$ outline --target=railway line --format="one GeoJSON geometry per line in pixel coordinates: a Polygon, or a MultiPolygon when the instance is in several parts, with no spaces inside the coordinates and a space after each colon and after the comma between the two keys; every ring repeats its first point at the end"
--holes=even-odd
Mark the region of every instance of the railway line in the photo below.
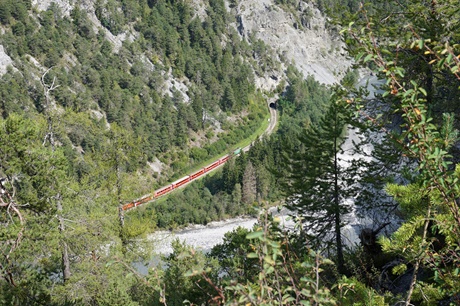
{"type": "MultiPolygon", "coordinates": [[[[206,175],[216,169],[224,165],[230,158],[234,156],[238,156],[242,152],[246,152],[250,149],[251,145],[241,148],[239,148],[228,154],[205,166],[199,170],[189,175],[183,177],[171,183],[156,190],[152,193],[143,196],[121,206],[121,210],[127,211],[153,201],[177,189],[187,185],[193,181],[206,175]]],[[[270,115],[269,124],[263,135],[267,135],[271,134],[274,130],[276,126],[277,120],[277,113],[274,107],[269,107],[270,115]]],[[[272,103],[268,105],[272,105],[272,103]]]]}

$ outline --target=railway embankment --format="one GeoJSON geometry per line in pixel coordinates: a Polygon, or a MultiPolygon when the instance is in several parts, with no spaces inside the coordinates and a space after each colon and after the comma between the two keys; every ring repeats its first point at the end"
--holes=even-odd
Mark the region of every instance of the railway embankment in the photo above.
{"type": "MultiPolygon", "coordinates": [[[[251,144],[257,137],[270,135],[276,129],[278,117],[276,110],[272,107],[268,107],[269,111],[269,117],[265,120],[263,120],[259,129],[248,138],[243,140],[237,144],[237,148],[225,155],[217,158],[206,164],[198,169],[193,169],[189,175],[185,175],[179,179],[160,188],[151,193],[138,198],[121,206],[121,210],[127,211],[152,202],[160,198],[169,194],[174,191],[185,187],[194,181],[203,177],[209,174],[213,171],[221,167],[231,158],[238,155],[242,152],[246,152],[251,148],[251,144]]],[[[273,102],[271,98],[266,105],[268,106],[273,102]]]]}

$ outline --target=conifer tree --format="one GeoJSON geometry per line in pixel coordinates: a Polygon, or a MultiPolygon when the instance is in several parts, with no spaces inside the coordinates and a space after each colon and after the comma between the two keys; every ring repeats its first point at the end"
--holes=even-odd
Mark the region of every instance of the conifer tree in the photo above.
{"type": "Polygon", "coordinates": [[[255,169],[251,162],[252,161],[248,161],[246,168],[243,175],[242,186],[242,202],[246,204],[251,204],[255,201],[256,197],[256,176],[255,169]]]}
{"type": "Polygon", "coordinates": [[[284,165],[288,172],[283,183],[283,188],[287,197],[286,202],[288,208],[296,212],[303,219],[303,229],[311,238],[318,247],[322,242],[333,242],[337,253],[338,266],[340,273],[344,271],[343,247],[341,230],[345,223],[342,217],[350,210],[344,200],[350,196],[352,188],[351,181],[355,176],[341,161],[339,157],[341,150],[340,146],[347,118],[340,103],[342,91],[337,88],[336,92],[332,98],[332,102],[324,117],[320,121],[319,126],[310,126],[299,135],[300,146],[287,148],[284,158],[284,165]]]}
{"type": "Polygon", "coordinates": [[[62,150],[42,146],[45,122],[38,117],[33,121],[12,113],[6,120],[0,120],[0,175],[1,179],[0,194],[0,223],[2,223],[0,234],[0,293],[3,302],[15,300],[20,304],[30,304],[35,293],[45,296],[51,281],[50,272],[59,275],[64,267],[56,267],[59,261],[61,246],[57,247],[60,236],[56,222],[57,209],[56,203],[59,199],[56,193],[57,185],[65,175],[66,164],[62,150]],[[51,260],[40,260],[47,257],[51,260]]]}
{"type": "MultiPolygon", "coordinates": [[[[54,177],[54,179],[51,183],[50,189],[54,192],[48,200],[55,202],[57,215],[59,223],[60,241],[62,257],[62,271],[64,283],[70,279],[71,273],[69,253],[69,248],[66,239],[66,229],[63,205],[63,188],[65,184],[65,174],[60,177],[54,177]]],[[[50,93],[59,87],[56,83],[56,78],[54,77],[51,84],[48,84],[46,80],[47,75],[51,68],[42,75],[41,82],[44,90],[45,102],[44,108],[47,119],[48,129],[43,144],[45,146],[49,145],[53,153],[57,150],[57,138],[56,140],[57,129],[56,125],[58,120],[55,109],[53,108],[50,93]]],[[[52,165],[53,171],[56,165],[52,165]]]]}

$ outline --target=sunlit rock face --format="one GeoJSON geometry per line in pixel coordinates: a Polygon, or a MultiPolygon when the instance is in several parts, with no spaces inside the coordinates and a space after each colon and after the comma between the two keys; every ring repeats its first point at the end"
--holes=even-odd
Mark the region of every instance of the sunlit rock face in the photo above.
{"type": "Polygon", "coordinates": [[[300,2],[296,10],[286,11],[275,4],[273,0],[247,0],[239,2],[237,6],[230,10],[236,16],[238,32],[245,38],[254,37],[261,40],[273,49],[279,58],[286,63],[293,63],[305,76],[312,75],[320,82],[326,84],[336,83],[343,77],[344,73],[350,66],[350,62],[345,58],[342,43],[338,35],[334,35],[326,28],[326,18],[311,4],[304,2],[300,2]]]}
{"type": "Polygon", "coordinates": [[[11,58],[6,54],[2,45],[0,45],[0,76],[6,73],[7,71],[8,66],[13,66],[13,62],[11,58]]]}

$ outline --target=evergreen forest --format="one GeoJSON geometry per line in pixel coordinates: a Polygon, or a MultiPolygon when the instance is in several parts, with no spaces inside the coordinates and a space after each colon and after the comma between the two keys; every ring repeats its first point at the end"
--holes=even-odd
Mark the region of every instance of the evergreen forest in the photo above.
{"type": "Polygon", "coordinates": [[[273,0],[267,10],[289,13],[298,32],[316,14],[326,17],[326,34],[341,40],[343,60],[351,64],[339,83],[325,86],[254,34],[245,36],[237,9],[251,1],[101,0],[61,0],[45,4],[31,0],[1,0],[0,13],[0,305],[406,305],[460,305],[460,8],[456,0],[312,1],[273,0]],[[191,224],[205,224],[238,216],[252,217],[258,220],[252,229],[237,227],[206,253],[175,239],[171,253],[152,258],[156,246],[148,237],[157,231],[182,229],[191,224]],[[123,212],[123,205],[193,172],[227,154],[232,155],[222,167],[182,188],[133,210],[123,212]],[[270,212],[287,208],[294,226],[286,228],[279,217],[270,212]],[[269,107],[277,109],[276,130],[268,136],[269,107]],[[278,84],[269,91],[259,83],[269,79],[278,84]],[[248,144],[250,149],[234,157],[231,152],[248,144]],[[350,227],[358,233],[354,243],[350,243],[350,227]],[[139,269],[139,263],[149,265],[145,273],[139,269]],[[364,222],[358,228],[350,216],[364,222]]]}

